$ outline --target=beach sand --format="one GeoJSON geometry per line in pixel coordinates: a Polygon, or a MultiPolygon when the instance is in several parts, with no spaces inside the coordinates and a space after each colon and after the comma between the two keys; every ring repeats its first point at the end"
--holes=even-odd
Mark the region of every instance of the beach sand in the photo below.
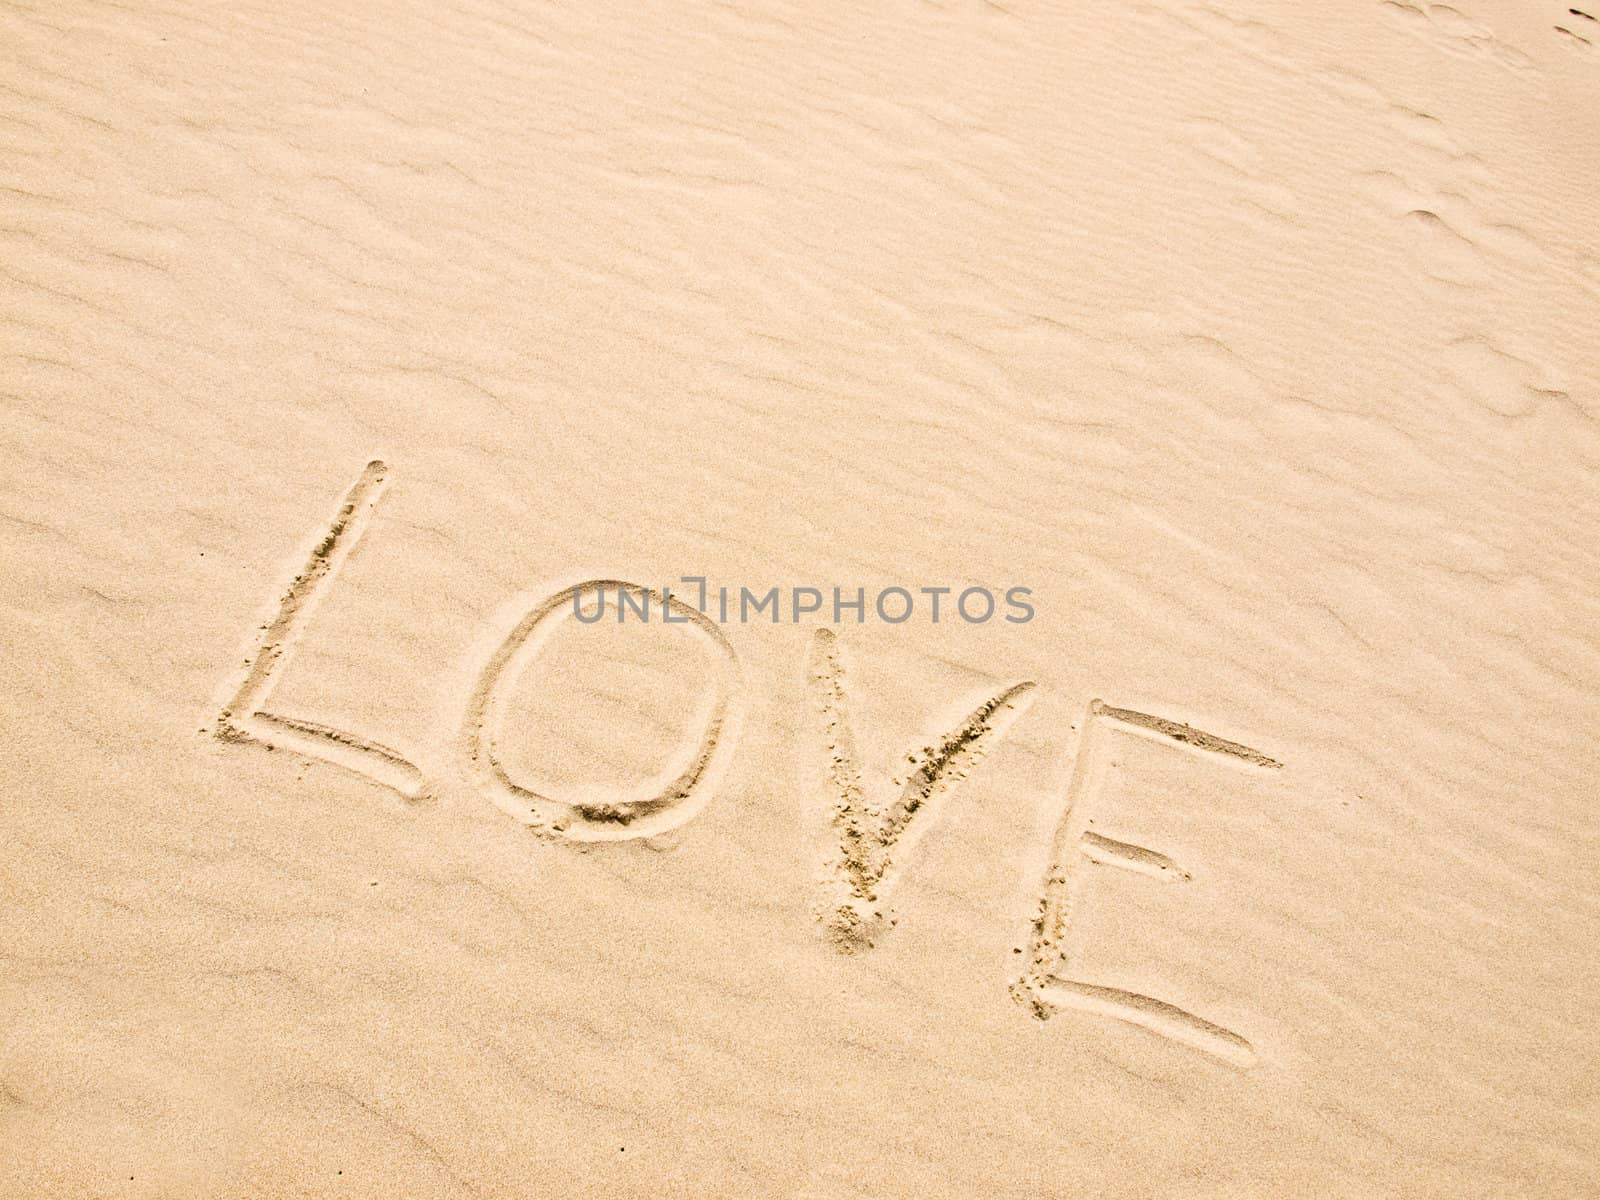
{"type": "Polygon", "coordinates": [[[1301,5],[1279,0],[623,5],[53,0],[0,7],[0,1197],[146,1197],[1590,1197],[1600,1194],[1600,755],[1600,18],[1558,3],[1301,5]],[[596,581],[613,581],[602,621],[577,621],[596,581]]]}

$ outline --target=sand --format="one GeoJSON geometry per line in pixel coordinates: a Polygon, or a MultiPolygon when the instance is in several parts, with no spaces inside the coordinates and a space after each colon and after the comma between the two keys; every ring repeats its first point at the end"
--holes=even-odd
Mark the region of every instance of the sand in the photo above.
{"type": "Polygon", "coordinates": [[[0,1187],[3,1197],[1586,1197],[1600,1194],[1600,792],[1600,18],[1555,3],[1201,2],[588,5],[56,0],[0,6],[0,1187]],[[582,621],[601,582],[637,610],[582,621]]]}

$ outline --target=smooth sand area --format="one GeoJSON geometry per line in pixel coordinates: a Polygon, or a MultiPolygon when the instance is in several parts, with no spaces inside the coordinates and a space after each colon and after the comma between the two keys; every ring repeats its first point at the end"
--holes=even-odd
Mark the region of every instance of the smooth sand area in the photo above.
{"type": "Polygon", "coordinates": [[[1600,7],[1579,2],[889,0],[884,4],[0,0],[0,1197],[946,1198],[1596,1197],[1600,1177],[1600,7]]]}

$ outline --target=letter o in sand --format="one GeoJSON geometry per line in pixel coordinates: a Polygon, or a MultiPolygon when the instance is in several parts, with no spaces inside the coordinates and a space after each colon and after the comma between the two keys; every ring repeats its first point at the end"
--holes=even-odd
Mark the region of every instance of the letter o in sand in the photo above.
{"type": "Polygon", "coordinates": [[[462,751],[469,774],[496,805],[516,819],[551,837],[580,842],[624,841],[659,836],[689,823],[705,806],[737,740],[740,672],[737,658],[721,629],[697,608],[636,583],[613,580],[588,580],[564,589],[530,608],[507,634],[487,662],[469,699],[462,738],[462,751]],[[709,669],[699,679],[715,691],[697,743],[684,768],[662,791],[601,804],[571,802],[541,794],[511,778],[496,753],[497,713],[554,630],[573,616],[575,596],[596,588],[625,591],[648,598],[654,610],[674,613],[674,621],[662,624],[663,635],[696,637],[705,643],[709,669]]]}

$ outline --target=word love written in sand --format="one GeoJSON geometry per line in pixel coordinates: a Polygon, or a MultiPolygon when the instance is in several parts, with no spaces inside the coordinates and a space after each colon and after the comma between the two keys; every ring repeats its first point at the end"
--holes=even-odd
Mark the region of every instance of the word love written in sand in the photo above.
{"type": "MultiPolygon", "coordinates": [[[[738,738],[740,675],[737,657],[719,626],[698,609],[636,583],[594,579],[566,588],[528,607],[490,653],[467,700],[457,748],[462,766],[479,791],[511,816],[551,839],[581,843],[657,838],[688,823],[704,808],[738,738]],[[653,599],[683,632],[702,641],[709,667],[698,677],[711,691],[696,743],[671,783],[644,796],[596,803],[545,795],[513,778],[496,750],[499,718],[518,682],[558,624],[574,613],[574,596],[601,587],[653,599]]],[[[1276,770],[1282,764],[1249,747],[1155,715],[1111,706],[1097,699],[1088,705],[1031,931],[1024,974],[1012,983],[1012,994],[1041,1020],[1064,1009],[1092,1012],[1134,1024],[1242,1067],[1256,1062],[1255,1048],[1241,1035],[1154,996],[1071,977],[1069,918],[1088,879],[1083,863],[1139,873],[1170,885],[1189,881],[1188,871],[1158,850],[1110,839],[1088,829],[1107,736],[1120,730],[1249,770],[1276,770]]],[[[933,799],[952,787],[999,738],[1030,701],[1035,684],[1022,681],[998,690],[948,733],[908,759],[912,768],[896,794],[877,804],[866,796],[851,730],[842,649],[831,629],[815,633],[809,676],[818,701],[828,750],[825,773],[838,852],[831,866],[834,892],[823,920],[834,945],[849,954],[869,950],[889,923],[882,898],[895,882],[892,851],[933,799]]],[[[358,734],[269,710],[270,694],[314,608],[358,543],[386,484],[387,467],[375,461],[367,465],[281,598],[216,725],[217,738],[312,755],[367,776],[414,800],[427,796],[430,782],[405,754],[358,734]]]]}

